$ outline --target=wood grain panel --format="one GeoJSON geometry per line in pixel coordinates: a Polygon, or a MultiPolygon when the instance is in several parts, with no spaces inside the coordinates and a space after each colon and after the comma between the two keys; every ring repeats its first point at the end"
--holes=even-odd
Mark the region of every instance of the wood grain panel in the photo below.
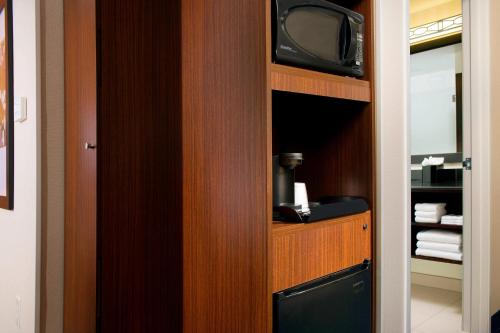
{"type": "Polygon", "coordinates": [[[267,320],[268,326],[266,332],[272,332],[273,322],[272,282],[272,231],[273,199],[273,169],[272,164],[273,138],[272,115],[272,87],[271,83],[272,61],[272,2],[270,1],[265,1],[266,40],[265,44],[266,60],[266,121],[266,156],[267,178],[267,189],[266,193],[267,199],[267,222],[268,226],[267,239],[267,259],[268,263],[267,270],[267,305],[267,320]]]}
{"type": "MultiPolygon", "coordinates": [[[[375,0],[361,0],[353,5],[352,9],[364,15],[365,19],[364,47],[365,61],[365,67],[364,80],[375,81],[375,11],[375,0]]],[[[363,125],[371,137],[370,141],[369,156],[367,162],[371,167],[371,174],[367,177],[367,182],[370,182],[367,191],[371,204],[374,224],[376,223],[375,218],[377,214],[376,209],[376,176],[377,172],[376,165],[376,102],[375,85],[372,85],[372,99],[371,103],[365,106],[365,111],[363,115],[363,125]]],[[[377,246],[376,241],[377,237],[376,232],[377,228],[374,227],[372,231],[372,251],[373,255],[372,266],[372,276],[373,286],[376,286],[377,280],[377,271],[376,252],[377,246]]],[[[372,310],[373,308],[372,318],[377,318],[377,301],[376,288],[372,287],[372,310]]],[[[375,331],[376,321],[372,319],[372,330],[375,331]]]]}
{"type": "MultiPolygon", "coordinates": [[[[139,333],[150,332],[182,332],[182,182],[181,115],[181,58],[180,1],[153,0],[149,1],[108,0],[99,2],[100,42],[100,80],[98,122],[99,145],[98,152],[99,224],[100,274],[101,332],[139,333]]],[[[205,320],[202,315],[196,320],[205,320]]]]}
{"type": "Polygon", "coordinates": [[[271,64],[271,84],[273,90],[307,94],[345,99],[368,102],[371,100],[371,93],[370,82],[353,78],[324,73],[276,64],[271,64]]]}
{"type": "Polygon", "coordinates": [[[361,263],[366,259],[371,259],[371,212],[364,213],[342,218],[308,224],[283,224],[277,223],[273,224],[273,291],[275,292],[292,287],[297,285],[361,263]],[[367,229],[363,227],[366,223],[367,229]]]}
{"type": "Polygon", "coordinates": [[[66,0],[64,4],[65,54],[65,217],[64,294],[64,333],[96,333],[96,152],[84,149],[84,142],[96,143],[96,34],[95,5],[94,1],[78,0],[66,0]]]}
{"type": "Polygon", "coordinates": [[[266,333],[270,327],[269,309],[271,297],[268,280],[268,238],[270,214],[267,209],[267,140],[266,39],[265,0],[236,1],[232,0],[186,0],[182,2],[183,59],[183,128],[184,196],[184,332],[211,332],[266,333]]]}

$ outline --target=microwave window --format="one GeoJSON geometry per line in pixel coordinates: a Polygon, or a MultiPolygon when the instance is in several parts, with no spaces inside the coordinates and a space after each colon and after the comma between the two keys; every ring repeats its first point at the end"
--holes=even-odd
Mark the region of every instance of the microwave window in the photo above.
{"type": "Polygon", "coordinates": [[[332,11],[316,7],[298,7],[291,10],[286,18],[284,25],[287,32],[291,39],[301,48],[311,54],[326,60],[340,63],[340,50],[339,35],[343,19],[343,15],[339,13],[332,11]]]}

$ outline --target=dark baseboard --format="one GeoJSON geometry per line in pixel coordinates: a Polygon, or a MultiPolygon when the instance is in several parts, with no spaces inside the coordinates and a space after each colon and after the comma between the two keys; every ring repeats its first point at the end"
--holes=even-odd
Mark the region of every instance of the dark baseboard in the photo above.
{"type": "Polygon", "coordinates": [[[491,333],[500,333],[500,310],[499,310],[492,316],[491,321],[491,333]]]}

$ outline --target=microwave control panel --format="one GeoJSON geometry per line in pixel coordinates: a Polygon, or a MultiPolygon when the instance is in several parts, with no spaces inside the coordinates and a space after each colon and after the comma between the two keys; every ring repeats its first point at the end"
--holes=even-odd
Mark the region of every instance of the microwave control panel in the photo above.
{"type": "Polygon", "coordinates": [[[363,63],[363,34],[359,32],[357,34],[357,42],[358,40],[356,54],[355,59],[355,63],[357,66],[361,66],[363,63]]]}

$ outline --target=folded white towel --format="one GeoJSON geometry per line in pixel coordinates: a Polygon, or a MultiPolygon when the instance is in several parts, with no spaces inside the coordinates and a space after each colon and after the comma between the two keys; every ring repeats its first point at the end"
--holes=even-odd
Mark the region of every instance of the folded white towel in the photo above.
{"type": "Polygon", "coordinates": [[[446,225],[452,225],[463,226],[463,221],[455,220],[457,221],[453,220],[443,220],[442,219],[441,224],[446,225]]]}
{"type": "Polygon", "coordinates": [[[416,245],[418,247],[417,248],[433,250],[443,251],[457,253],[462,253],[462,246],[457,244],[443,243],[438,242],[422,241],[418,241],[416,245]]]}
{"type": "Polygon", "coordinates": [[[449,214],[451,215],[445,215],[441,218],[448,220],[461,221],[463,221],[463,216],[459,215],[453,215],[449,214]]]}
{"type": "Polygon", "coordinates": [[[434,157],[430,156],[429,158],[424,158],[424,159],[421,164],[423,165],[421,166],[427,166],[431,165],[438,166],[443,164],[445,159],[443,158],[445,157],[434,157]]]}
{"type": "Polygon", "coordinates": [[[443,217],[442,215],[441,222],[442,224],[455,225],[463,225],[463,216],[457,215],[444,215],[443,217]]]}
{"type": "Polygon", "coordinates": [[[438,218],[416,216],[415,218],[415,222],[420,223],[439,223],[440,221],[440,219],[438,218]]]}
{"type": "Polygon", "coordinates": [[[443,230],[424,230],[417,233],[417,240],[422,241],[429,241],[447,243],[462,245],[462,235],[459,233],[443,230]]]}
{"type": "Polygon", "coordinates": [[[439,210],[434,212],[422,211],[415,211],[415,216],[426,217],[437,218],[441,218],[442,216],[446,216],[446,210],[442,209],[444,210],[439,210]]]}
{"type": "Polygon", "coordinates": [[[445,206],[446,208],[446,203],[419,203],[415,204],[415,210],[417,211],[436,212],[440,210],[444,210],[445,206]]]}
{"type": "Polygon", "coordinates": [[[415,254],[417,255],[431,257],[446,259],[460,261],[462,261],[463,257],[463,253],[456,253],[443,251],[433,250],[427,249],[417,248],[415,254]]]}

